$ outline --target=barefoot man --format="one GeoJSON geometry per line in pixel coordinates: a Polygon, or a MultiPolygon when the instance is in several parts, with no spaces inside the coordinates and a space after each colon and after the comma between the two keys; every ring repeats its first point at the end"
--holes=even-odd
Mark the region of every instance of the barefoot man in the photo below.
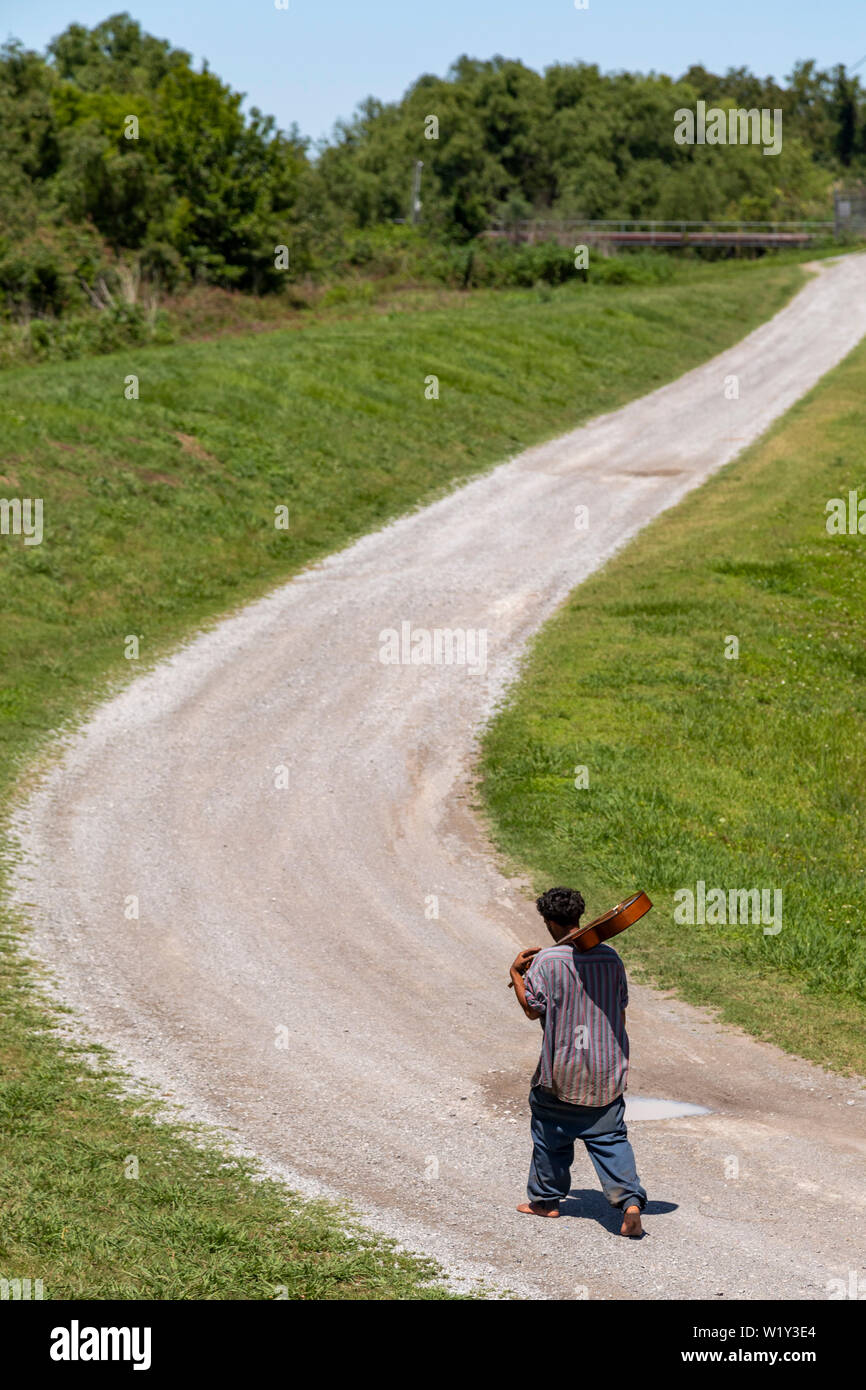
{"type": "MultiPolygon", "coordinates": [[[[610,1204],[623,1210],[622,1236],[640,1237],[642,1233],[641,1215],[647,1195],[639,1180],[624,1118],[629,1049],[624,1020],[628,999],[625,969],[617,952],[604,943],[584,952],[572,945],[521,950],[510,969],[517,999],[529,1019],[542,1019],[543,1034],[542,1051],[531,1085],[530,1100],[533,1153],[527,1189],[528,1200],[516,1210],[543,1217],[559,1217],[559,1201],[569,1195],[575,1140],[584,1142],[610,1204]]],[[[578,924],[586,904],[578,891],[556,886],[538,898],[536,906],[556,944],[578,924]]]]}

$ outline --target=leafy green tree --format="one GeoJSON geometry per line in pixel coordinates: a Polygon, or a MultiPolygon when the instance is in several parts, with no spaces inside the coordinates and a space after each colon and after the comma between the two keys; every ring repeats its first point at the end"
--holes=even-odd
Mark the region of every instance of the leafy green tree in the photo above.
{"type": "Polygon", "coordinates": [[[72,23],[40,56],[13,40],[0,49],[0,313],[58,313],[87,300],[98,277],[109,280],[122,260],[170,288],[192,278],[254,292],[279,291],[289,278],[372,265],[417,267],[424,253],[430,272],[462,284],[561,274],[559,253],[500,256],[474,241],[497,221],[510,228],[529,217],[705,220],[745,217],[755,220],[827,214],[831,182],[866,178],[866,98],[857,76],[800,62],[782,84],[738,66],[718,75],[696,64],[677,80],[659,73],[603,73],[592,63],[554,64],[541,74],[512,58],[459,56],[444,77],[423,73],[397,102],[367,98],[314,154],[295,126],[285,133],[205,67],[196,72],[189,53],[145,32],[128,13],[117,13],[92,28],[72,23]],[[783,149],[770,159],[756,146],[683,146],[674,141],[674,112],[702,100],[714,106],[783,111],[783,149]],[[420,225],[410,230],[413,173],[422,160],[420,225]],[[289,247],[289,273],[274,266],[275,249],[289,247]]]}
{"type": "Polygon", "coordinates": [[[834,149],[841,164],[846,168],[851,165],[856,147],[858,112],[856,85],[848,78],[844,65],[840,65],[835,69],[832,105],[835,126],[834,149]]]}

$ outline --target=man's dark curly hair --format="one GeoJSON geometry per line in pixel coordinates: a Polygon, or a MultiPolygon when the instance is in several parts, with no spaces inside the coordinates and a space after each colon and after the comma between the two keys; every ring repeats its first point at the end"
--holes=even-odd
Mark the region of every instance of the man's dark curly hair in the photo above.
{"type": "Polygon", "coordinates": [[[577,925],[585,909],[585,900],[579,891],[561,886],[549,889],[536,900],[537,910],[545,920],[564,927],[572,927],[577,925]]]}

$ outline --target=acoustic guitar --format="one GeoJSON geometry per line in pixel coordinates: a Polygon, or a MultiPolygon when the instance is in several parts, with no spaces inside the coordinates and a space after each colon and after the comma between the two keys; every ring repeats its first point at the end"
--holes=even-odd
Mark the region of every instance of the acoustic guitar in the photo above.
{"type": "MultiPolygon", "coordinates": [[[[555,945],[574,945],[578,950],[587,951],[625,930],[646,914],[653,906],[646,892],[639,891],[589,923],[585,925],[574,928],[558,941],[555,945]]],[[[509,981],[509,989],[514,982],[509,981]]]]}
{"type": "Polygon", "coordinates": [[[645,892],[639,891],[586,925],[576,927],[558,942],[558,945],[573,944],[580,950],[585,951],[591,949],[623,931],[642,917],[652,908],[652,903],[645,892]]]}

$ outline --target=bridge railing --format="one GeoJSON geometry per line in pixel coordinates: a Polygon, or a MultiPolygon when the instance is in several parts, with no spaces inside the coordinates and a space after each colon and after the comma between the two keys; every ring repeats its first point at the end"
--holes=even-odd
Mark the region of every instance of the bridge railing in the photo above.
{"type": "Polygon", "coordinates": [[[753,221],[745,220],[707,221],[683,219],[531,219],[509,223],[494,223],[488,234],[496,238],[533,242],[546,239],[561,241],[567,239],[648,245],[706,244],[729,245],[769,245],[802,244],[817,238],[834,235],[834,219],[808,219],[793,221],[753,221]]]}

